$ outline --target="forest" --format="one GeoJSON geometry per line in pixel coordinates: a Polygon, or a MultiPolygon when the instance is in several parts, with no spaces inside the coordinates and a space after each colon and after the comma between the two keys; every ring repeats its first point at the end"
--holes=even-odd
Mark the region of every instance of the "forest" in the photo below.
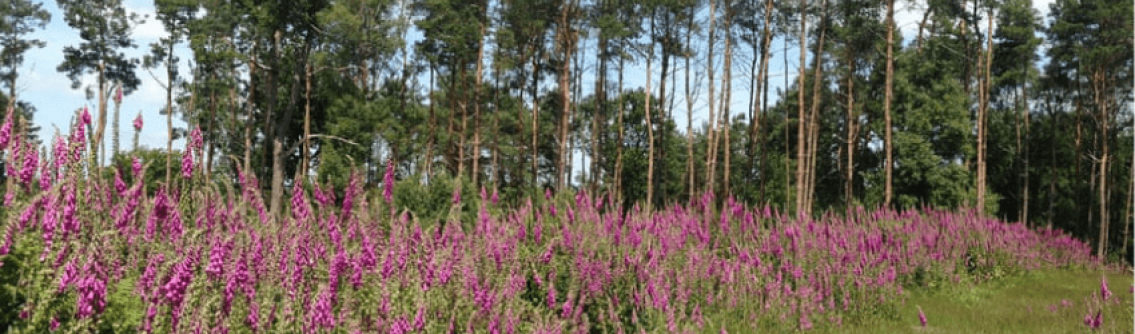
{"type": "MultiPolygon", "coordinates": [[[[654,207],[691,202],[703,193],[808,214],[858,207],[968,207],[1007,220],[1059,227],[1098,244],[1097,252],[1127,251],[1132,212],[1132,17],[1130,1],[1054,1],[1044,18],[1026,0],[899,2],[918,16],[916,33],[905,37],[895,25],[895,1],[743,1],[713,0],[569,1],[323,0],[289,2],[157,0],[156,17],[169,33],[142,59],[124,58],[120,49],[134,47],[130,28],[144,19],[123,11],[121,1],[58,1],[67,24],[82,35],[83,44],[66,48],[65,62],[57,66],[78,85],[83,77],[94,77],[97,108],[92,138],[98,144],[105,130],[113,92],[119,90],[129,97],[150,68],[167,89],[169,144],[150,153],[158,158],[170,151],[163,173],[168,184],[181,149],[171,144],[194,127],[202,130],[206,174],[235,179],[238,168],[259,177],[273,213],[281,212],[290,187],[300,178],[343,186],[351,169],[363,171],[368,188],[377,188],[388,159],[394,162],[396,178],[427,186],[442,178],[499,191],[510,204],[548,190],[584,189],[593,193],[612,192],[625,202],[654,207]],[[188,128],[173,128],[174,116],[186,121],[188,128]],[[177,71],[181,62],[189,64],[189,74],[177,71]]],[[[5,7],[3,82],[14,96],[22,51],[44,43],[25,36],[51,17],[37,4],[15,0],[5,7]]],[[[118,127],[112,124],[114,146],[102,155],[121,164],[118,127]]],[[[11,99],[29,119],[35,109],[11,99]]]]}
{"type": "MultiPolygon", "coordinates": [[[[0,2],[0,105],[8,106],[0,133],[4,198],[0,213],[0,328],[13,333],[73,332],[406,333],[414,332],[557,333],[825,331],[892,325],[923,330],[978,331],[950,314],[951,295],[968,296],[1030,278],[1046,300],[1030,299],[1019,326],[1130,332],[1132,305],[1128,293],[1131,256],[1135,174],[1133,1],[1053,0],[1044,16],[1027,0],[922,1],[614,0],[155,0],[152,18],[127,9],[122,0],[55,0],[62,17],[53,17],[40,1],[4,0],[0,2]],[[52,42],[32,37],[52,20],[63,20],[83,42],[63,47],[63,62],[51,65],[87,95],[89,107],[46,111],[21,98],[21,87],[39,84],[22,70],[27,52],[52,42]],[[164,89],[163,119],[145,119],[120,109],[151,79],[164,89]],[[135,30],[148,19],[158,21],[168,34],[150,45],[137,45],[135,30]],[[70,121],[50,134],[33,119],[65,112],[70,121]],[[144,126],[165,130],[162,144],[139,141],[144,126]],[[1071,275],[1079,290],[1044,290],[1071,275]],[[1033,304],[1050,312],[1034,322],[1033,304]],[[147,49],[143,57],[128,57],[123,50],[147,49]]],[[[1036,330],[990,322],[1004,332],[1036,330]]],[[[1023,312],[1011,297],[999,305],[1023,312]]]]}

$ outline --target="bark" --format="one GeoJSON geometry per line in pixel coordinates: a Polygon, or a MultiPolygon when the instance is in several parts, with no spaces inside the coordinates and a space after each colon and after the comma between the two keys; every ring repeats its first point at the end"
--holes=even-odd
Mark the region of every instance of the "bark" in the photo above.
{"type": "MultiPolygon", "coordinates": [[[[885,154],[885,174],[884,207],[890,207],[893,197],[893,151],[891,105],[893,97],[893,88],[894,66],[893,51],[895,23],[894,20],[894,0],[889,0],[887,6],[887,31],[886,42],[887,46],[886,55],[886,70],[884,108],[885,138],[884,136],[885,154]]],[[[984,194],[980,189],[978,194],[984,194]]],[[[979,195],[979,201],[981,201],[981,195],[979,195]]]]}
{"type": "Polygon", "coordinates": [[[1098,189],[1099,199],[1100,237],[1098,245],[1097,255],[1102,258],[1106,257],[1108,248],[1110,219],[1107,208],[1108,200],[1108,177],[1109,149],[1109,129],[1110,113],[1108,109],[1107,93],[1108,89],[1103,70],[1098,70],[1094,75],[1093,82],[1096,104],[1100,109],[1100,127],[1101,129],[1100,142],[1102,154],[1099,163],[1099,185],[1098,189]]]}
{"type": "Polygon", "coordinates": [[[426,152],[424,158],[424,173],[429,179],[433,175],[432,171],[433,157],[434,157],[433,150],[436,143],[436,121],[435,106],[437,102],[435,95],[435,74],[436,70],[434,65],[431,61],[430,68],[430,84],[429,99],[430,103],[428,111],[429,125],[428,138],[428,142],[426,146],[426,152]]]}
{"type": "Polygon", "coordinates": [[[714,174],[715,170],[715,161],[714,146],[716,134],[717,122],[714,106],[715,102],[714,70],[713,66],[714,62],[714,55],[716,16],[716,0],[709,0],[710,11],[709,12],[709,27],[707,49],[708,101],[708,114],[709,127],[707,131],[706,173],[705,186],[707,192],[713,192],[715,180],[714,174]]]}
{"type": "Polygon", "coordinates": [[[804,0],[799,1],[800,11],[800,34],[798,39],[800,43],[799,50],[800,59],[798,65],[799,71],[797,75],[798,84],[797,85],[798,108],[797,113],[797,128],[796,167],[795,171],[796,189],[795,204],[796,212],[800,214],[804,214],[804,198],[806,183],[804,177],[806,161],[806,129],[807,123],[805,111],[804,86],[806,57],[807,49],[807,21],[805,9],[807,2],[804,0]]]}
{"type": "MultiPolygon", "coordinates": [[[[252,128],[254,112],[256,87],[256,53],[251,51],[252,55],[248,65],[249,69],[249,83],[245,127],[244,160],[243,162],[242,173],[248,177],[251,170],[252,140],[252,128]]],[[[169,138],[172,138],[172,123],[170,126],[170,134],[169,138]]],[[[168,166],[169,162],[167,160],[167,176],[170,175],[168,166]]],[[[256,50],[256,44],[254,41],[252,50],[256,50]]],[[[168,143],[171,149],[172,142],[168,143]]],[[[167,184],[169,183],[167,178],[167,184]]]]}
{"type": "Polygon", "coordinates": [[[723,177],[723,196],[726,197],[730,196],[731,147],[730,133],[731,129],[730,122],[730,110],[732,87],[731,73],[732,49],[732,35],[731,31],[732,9],[727,1],[724,6],[725,28],[726,34],[725,38],[724,71],[722,88],[725,96],[722,100],[723,107],[721,110],[723,118],[724,136],[723,140],[724,146],[723,177]]]}
{"type": "Polygon", "coordinates": [[[1023,205],[1021,222],[1029,223],[1029,204],[1030,196],[1029,192],[1030,184],[1030,155],[1029,138],[1031,124],[1028,94],[1026,84],[1022,82],[1021,87],[1022,103],[1024,123],[1023,164],[1024,164],[1023,178],[1024,178],[1022,194],[1023,194],[1023,205]]]}
{"type": "Polygon", "coordinates": [[[621,203],[622,199],[622,179],[623,163],[624,127],[623,92],[625,57],[619,57],[619,65],[618,82],[617,86],[618,90],[617,107],[617,128],[618,126],[616,149],[615,184],[616,190],[616,197],[621,203]]]}
{"type": "MultiPolygon", "coordinates": [[[[695,176],[696,172],[694,163],[693,136],[692,116],[693,112],[693,97],[690,84],[690,72],[691,66],[690,61],[693,56],[691,47],[685,54],[685,72],[684,76],[685,86],[685,100],[687,108],[687,156],[686,177],[688,181],[687,190],[689,203],[694,203],[696,196],[695,176]]],[[[686,46],[691,45],[691,40],[693,33],[694,23],[693,19],[694,15],[694,9],[691,5],[689,15],[687,19],[687,23],[686,46]]]]}
{"type": "MultiPolygon", "coordinates": [[[[653,205],[653,192],[654,150],[654,135],[651,111],[651,104],[652,65],[652,61],[654,54],[654,36],[651,36],[651,40],[647,57],[645,99],[645,114],[648,137],[648,161],[646,201],[646,207],[649,212],[653,205]]],[[[655,21],[654,19],[655,15],[651,15],[651,31],[653,35],[655,21]]]]}
{"type": "Polygon", "coordinates": [[[605,38],[600,37],[598,41],[597,53],[598,71],[594,85],[596,101],[596,106],[595,113],[592,118],[591,131],[591,138],[590,184],[590,191],[593,196],[598,190],[600,178],[599,150],[600,150],[599,138],[601,119],[605,115],[606,107],[606,86],[607,42],[605,38]]]}
{"type": "MultiPolygon", "coordinates": [[[[311,94],[312,86],[311,82],[313,74],[311,64],[309,63],[305,65],[305,106],[303,143],[302,148],[300,170],[299,176],[303,178],[307,177],[308,173],[310,149],[310,136],[311,108],[311,94]]],[[[296,179],[297,185],[300,181],[300,179],[296,179]]]]}
{"type": "Polygon", "coordinates": [[[532,130],[531,147],[532,153],[531,169],[533,180],[534,194],[538,187],[539,183],[538,176],[538,144],[537,139],[539,126],[538,125],[539,101],[537,92],[539,81],[539,76],[538,59],[534,55],[532,60],[533,72],[533,79],[532,92],[533,106],[531,118],[532,125],[531,130],[532,130]]]}
{"type": "Polygon", "coordinates": [[[559,134],[559,151],[556,172],[556,190],[564,189],[568,178],[565,174],[567,160],[569,155],[568,140],[569,120],[571,112],[571,89],[570,85],[572,57],[575,45],[575,34],[570,26],[571,13],[573,6],[573,1],[566,1],[561,9],[559,20],[559,42],[563,59],[560,64],[559,85],[561,101],[560,127],[559,134]]]}
{"type": "Polygon", "coordinates": [[[983,64],[984,72],[980,91],[981,101],[978,113],[978,135],[977,142],[978,148],[977,179],[977,211],[979,215],[984,214],[987,182],[986,160],[987,146],[986,138],[987,128],[986,120],[988,118],[991,87],[991,71],[992,55],[993,51],[992,46],[992,25],[993,19],[992,10],[990,10],[987,16],[988,28],[986,32],[986,45],[985,60],[983,64]]]}
{"type": "Polygon", "coordinates": [[[855,152],[857,148],[858,118],[855,111],[854,87],[855,67],[854,49],[848,49],[848,71],[846,87],[847,93],[846,142],[847,162],[845,170],[845,184],[844,189],[845,203],[846,207],[850,210],[854,203],[854,162],[855,152]]]}
{"type": "MultiPolygon", "coordinates": [[[[482,82],[482,66],[484,51],[484,42],[479,40],[477,55],[477,61],[475,67],[473,97],[474,119],[472,161],[472,184],[476,187],[480,185],[480,177],[481,171],[480,167],[481,149],[481,104],[480,97],[482,82]]],[[[485,33],[485,24],[480,24],[480,37],[482,40],[485,33]]]]}
{"type": "Polygon", "coordinates": [[[827,7],[827,1],[823,0],[821,6],[820,36],[814,54],[814,65],[812,95],[809,132],[810,132],[810,138],[808,147],[809,153],[807,171],[806,169],[807,187],[805,197],[805,212],[811,214],[814,201],[814,195],[816,172],[816,162],[819,140],[819,115],[822,90],[823,72],[823,67],[822,58],[826,34],[825,28],[827,23],[826,13],[827,7]]]}
{"type": "MultiPolygon", "coordinates": [[[[765,12],[761,55],[760,76],[762,80],[761,84],[763,97],[761,100],[761,114],[768,110],[767,106],[768,102],[769,78],[768,63],[772,37],[770,27],[773,4],[772,0],[766,0],[765,7],[765,12]]],[[[768,150],[764,133],[761,131],[759,122],[757,122],[758,126],[757,130],[759,134],[761,144],[760,181],[760,189],[759,202],[765,205],[765,195],[767,155],[768,150]]]]}

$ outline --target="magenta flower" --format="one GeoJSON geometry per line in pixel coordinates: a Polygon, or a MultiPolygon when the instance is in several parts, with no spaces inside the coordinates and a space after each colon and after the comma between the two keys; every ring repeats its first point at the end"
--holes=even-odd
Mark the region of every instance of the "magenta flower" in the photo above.
{"type": "Polygon", "coordinates": [[[121,103],[123,99],[123,90],[121,86],[118,86],[115,93],[114,100],[117,104],[121,104],[121,103]]]}
{"type": "Polygon", "coordinates": [[[1100,295],[1104,301],[1108,300],[1112,294],[1107,285],[1107,283],[1106,276],[1101,276],[1100,295]]]}
{"type": "Polygon", "coordinates": [[[0,149],[6,149],[11,139],[11,131],[13,118],[12,113],[10,108],[9,112],[4,123],[0,128],[0,149]]]}
{"type": "Polygon", "coordinates": [[[384,174],[384,182],[383,197],[384,201],[388,204],[392,204],[392,193],[394,185],[394,164],[393,159],[388,159],[386,170],[384,174]]]}
{"type": "Polygon", "coordinates": [[[85,105],[81,114],[81,118],[82,124],[80,125],[90,125],[91,123],[91,116],[87,107],[85,105]]]}
{"type": "Polygon", "coordinates": [[[141,173],[143,167],[139,158],[137,157],[133,157],[132,160],[132,169],[134,177],[140,177],[141,173]]]}
{"type": "Polygon", "coordinates": [[[292,205],[293,217],[299,222],[306,221],[311,215],[310,209],[306,200],[304,191],[301,185],[296,185],[293,192],[292,205]]]}
{"type": "Polygon", "coordinates": [[[460,203],[461,201],[461,195],[460,190],[461,192],[460,184],[454,184],[454,189],[453,193],[452,202],[455,205],[460,203]]]}
{"type": "Polygon", "coordinates": [[[140,131],[143,127],[143,119],[141,113],[139,113],[133,122],[133,125],[136,131],[140,131]]]}
{"type": "Polygon", "coordinates": [[[187,179],[192,178],[193,173],[193,169],[192,152],[188,147],[187,150],[183,153],[182,160],[182,173],[183,177],[187,179]]]}
{"type": "Polygon", "coordinates": [[[203,138],[201,129],[199,127],[196,127],[191,131],[190,136],[191,141],[190,144],[192,149],[199,150],[203,147],[203,138]]]}
{"type": "Polygon", "coordinates": [[[927,325],[927,319],[923,311],[919,306],[918,309],[918,314],[920,323],[922,327],[926,327],[927,325]]]}

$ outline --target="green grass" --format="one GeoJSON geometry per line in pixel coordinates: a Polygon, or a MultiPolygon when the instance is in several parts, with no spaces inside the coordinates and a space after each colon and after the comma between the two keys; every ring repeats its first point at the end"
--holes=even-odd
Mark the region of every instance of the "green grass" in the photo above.
{"type": "MultiPolygon", "coordinates": [[[[897,307],[898,316],[866,321],[840,328],[820,328],[817,332],[845,333],[1089,333],[1089,329],[1083,324],[1083,318],[1088,312],[1088,303],[1096,303],[1102,272],[1097,271],[1049,269],[1007,278],[974,286],[952,286],[935,289],[911,289],[905,304],[897,307]],[[928,319],[927,327],[920,327],[916,307],[921,307],[928,319]],[[1062,306],[1062,299],[1074,304],[1070,307],[1062,306]],[[1056,313],[1049,310],[1050,305],[1056,305],[1056,313]]],[[[1103,324],[1097,333],[1132,333],[1134,324],[1131,287],[1133,283],[1131,272],[1107,272],[1107,278],[1113,299],[1104,307],[1103,324]]],[[[1099,306],[1093,306],[1092,315],[1099,306]]]]}

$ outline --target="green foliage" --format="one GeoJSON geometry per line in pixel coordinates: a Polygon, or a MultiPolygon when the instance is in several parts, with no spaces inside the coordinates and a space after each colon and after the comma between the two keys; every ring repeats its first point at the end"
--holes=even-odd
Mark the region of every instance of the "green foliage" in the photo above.
{"type": "Polygon", "coordinates": [[[450,176],[446,173],[437,173],[424,184],[422,180],[428,180],[419,175],[413,175],[396,183],[393,197],[395,210],[399,212],[406,211],[410,212],[416,220],[422,222],[427,226],[444,223],[458,219],[465,225],[473,224],[477,207],[479,190],[474,188],[467,178],[457,179],[450,176]],[[460,195],[461,203],[453,204],[454,186],[460,184],[460,195]]]}

